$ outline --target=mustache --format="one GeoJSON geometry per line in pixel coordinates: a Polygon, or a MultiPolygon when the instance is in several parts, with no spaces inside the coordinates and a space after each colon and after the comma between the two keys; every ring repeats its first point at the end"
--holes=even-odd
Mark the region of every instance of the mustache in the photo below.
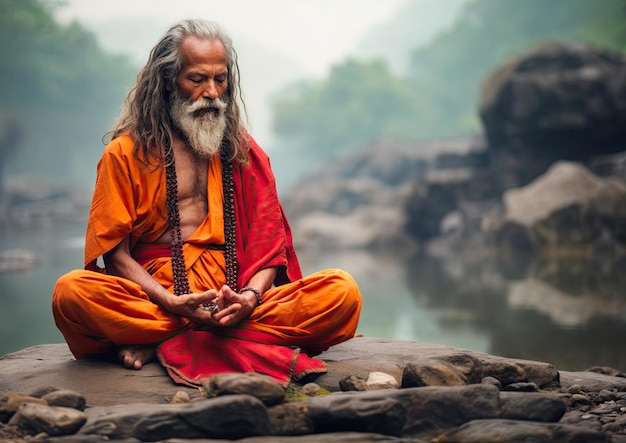
{"type": "Polygon", "coordinates": [[[226,109],[227,103],[219,98],[214,99],[205,99],[199,100],[192,102],[186,106],[187,113],[197,116],[203,115],[209,113],[216,115],[218,115],[226,109]]]}

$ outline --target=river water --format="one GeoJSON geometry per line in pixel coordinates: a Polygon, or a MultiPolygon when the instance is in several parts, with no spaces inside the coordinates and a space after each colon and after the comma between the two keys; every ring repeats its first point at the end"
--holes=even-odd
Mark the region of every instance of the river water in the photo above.
{"type": "MultiPolygon", "coordinates": [[[[359,251],[326,252],[298,251],[304,274],[332,267],[345,269],[356,278],[363,296],[363,307],[358,333],[367,336],[442,344],[504,356],[549,362],[563,370],[582,370],[595,365],[609,366],[626,372],[626,289],[626,263],[602,263],[596,266],[585,262],[543,263],[512,275],[480,260],[461,266],[429,257],[406,260],[359,251]]],[[[63,338],[54,325],[50,307],[50,296],[56,279],[66,271],[82,266],[84,225],[77,223],[45,226],[35,229],[15,229],[0,231],[0,251],[15,248],[35,251],[39,259],[38,266],[29,271],[13,274],[0,274],[0,356],[32,345],[62,342],[63,338]]]]}

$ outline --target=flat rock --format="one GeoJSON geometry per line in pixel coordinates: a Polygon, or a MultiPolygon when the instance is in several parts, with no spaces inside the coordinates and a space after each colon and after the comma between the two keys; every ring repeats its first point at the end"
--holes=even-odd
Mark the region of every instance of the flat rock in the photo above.
{"type": "MultiPolygon", "coordinates": [[[[203,396],[198,389],[174,384],[159,363],[148,364],[138,371],[126,369],[121,365],[113,362],[86,360],[76,361],[65,343],[34,346],[0,357],[0,392],[17,392],[24,395],[36,393],[48,388],[72,390],[81,393],[86,398],[87,408],[122,404],[139,403],[161,404],[170,403],[177,393],[183,391],[192,400],[203,396]]],[[[319,356],[328,363],[328,373],[316,377],[315,382],[323,388],[333,392],[340,391],[339,381],[353,375],[367,380],[372,373],[384,373],[400,382],[405,366],[426,361],[441,361],[453,366],[471,383],[479,382],[483,377],[494,377],[505,386],[512,383],[521,382],[535,383],[540,387],[558,383],[559,373],[553,365],[547,363],[505,358],[448,346],[408,341],[358,337],[333,347],[319,356]]],[[[592,372],[560,372],[561,384],[565,386],[576,384],[588,387],[590,391],[616,387],[626,391],[626,378],[614,377],[592,372]]]]}
{"type": "MultiPolygon", "coordinates": [[[[462,437],[464,441],[518,441],[496,439],[497,434],[518,437],[547,435],[567,441],[599,441],[608,435],[599,431],[613,432],[610,442],[617,443],[624,432],[621,398],[626,389],[626,378],[595,372],[577,372],[559,371],[549,363],[507,358],[448,346],[399,340],[357,337],[330,349],[318,356],[328,364],[328,373],[314,376],[317,387],[336,393],[328,396],[315,396],[296,403],[285,402],[268,409],[272,430],[265,424],[262,432],[243,432],[236,436],[252,443],[267,441],[277,442],[360,441],[398,442],[427,440],[437,435],[450,441],[462,437]],[[407,368],[430,365],[444,367],[457,374],[456,380],[467,381],[466,385],[452,386],[426,380],[423,387],[396,389],[364,388],[367,392],[338,393],[340,382],[350,377],[364,381],[376,379],[401,381],[407,368]],[[506,387],[532,385],[541,392],[506,392],[506,387]],[[431,426],[443,416],[448,420],[431,426]],[[463,398],[454,400],[452,393],[463,398]],[[275,435],[263,437],[268,431],[275,435]],[[339,440],[328,440],[331,435],[339,440]]],[[[115,362],[89,360],[80,362],[73,358],[66,344],[51,344],[31,347],[0,357],[0,393],[60,397],[61,404],[77,395],[88,421],[79,435],[50,438],[50,442],[95,441],[92,437],[127,437],[143,429],[144,437],[159,430],[164,438],[175,436],[198,437],[197,426],[188,427],[172,413],[182,409],[192,415],[205,399],[200,389],[175,384],[158,363],[147,364],[139,371],[127,369],[115,362]],[[173,423],[163,425],[166,415],[173,423]],[[140,421],[145,428],[134,428],[140,421]]],[[[228,427],[227,431],[209,432],[214,437],[232,438],[239,429],[228,427]]],[[[219,401],[235,401],[237,395],[219,401]]],[[[250,396],[260,406],[260,401],[250,396]]]]}
{"type": "Polygon", "coordinates": [[[576,385],[583,391],[588,392],[598,392],[604,389],[610,390],[614,389],[621,392],[626,391],[626,377],[615,377],[595,372],[585,371],[580,372],[560,371],[560,383],[561,387],[566,388],[576,385]]]}
{"type": "Polygon", "coordinates": [[[169,403],[178,391],[187,391],[192,398],[203,397],[197,389],[174,384],[160,364],[156,363],[147,364],[139,371],[127,369],[120,364],[110,362],[89,360],[75,361],[66,343],[33,346],[4,356],[0,360],[0,392],[17,392],[23,394],[39,392],[45,388],[67,389],[79,392],[85,396],[87,407],[134,403],[169,403]]]}
{"type": "Polygon", "coordinates": [[[444,345],[377,338],[367,338],[359,337],[335,346],[319,356],[328,363],[328,373],[319,376],[316,382],[330,391],[338,391],[339,381],[348,376],[353,375],[367,379],[369,374],[365,371],[383,372],[393,376],[397,380],[401,380],[403,371],[406,365],[429,361],[441,361],[453,366],[472,383],[477,383],[485,377],[494,377],[504,385],[517,382],[532,382],[542,387],[558,383],[558,371],[552,364],[518,359],[506,358],[444,345]]]}

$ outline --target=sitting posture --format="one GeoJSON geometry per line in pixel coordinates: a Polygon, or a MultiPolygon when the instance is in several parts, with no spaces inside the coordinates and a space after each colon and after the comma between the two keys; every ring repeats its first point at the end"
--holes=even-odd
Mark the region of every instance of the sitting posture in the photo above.
{"type": "Polygon", "coordinates": [[[216,23],[199,20],[185,20],[172,27],[156,45],[128,95],[97,168],[97,176],[86,234],[85,269],[71,271],[57,280],[52,297],[53,315],[76,359],[116,356],[126,367],[137,369],[157,357],[177,382],[194,384],[215,373],[230,371],[266,373],[284,382],[293,376],[326,370],[324,364],[313,356],[355,335],[362,299],[353,277],[341,270],[325,270],[303,277],[292,243],[291,232],[278,198],[268,157],[245,130],[241,121],[239,73],[233,42],[216,23]],[[101,256],[104,269],[97,264],[101,256]]]}

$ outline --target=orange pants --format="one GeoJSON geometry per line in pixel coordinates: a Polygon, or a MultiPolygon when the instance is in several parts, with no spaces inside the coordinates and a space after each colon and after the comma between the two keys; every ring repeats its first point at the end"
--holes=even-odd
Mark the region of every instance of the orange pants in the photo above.
{"type": "MultiPolygon", "coordinates": [[[[151,302],[147,294],[135,283],[123,278],[85,270],[76,270],[63,275],[56,283],[52,298],[52,308],[56,324],[64,336],[74,356],[78,359],[109,353],[124,345],[159,343],[195,326],[189,320],[170,314],[151,302]]],[[[357,327],[361,306],[361,297],[356,283],[352,277],[344,271],[332,269],[318,272],[291,283],[269,289],[263,296],[263,304],[256,307],[249,319],[238,324],[236,328],[264,332],[276,338],[275,343],[301,347],[305,352],[313,355],[323,351],[354,336],[357,327]]]]}

